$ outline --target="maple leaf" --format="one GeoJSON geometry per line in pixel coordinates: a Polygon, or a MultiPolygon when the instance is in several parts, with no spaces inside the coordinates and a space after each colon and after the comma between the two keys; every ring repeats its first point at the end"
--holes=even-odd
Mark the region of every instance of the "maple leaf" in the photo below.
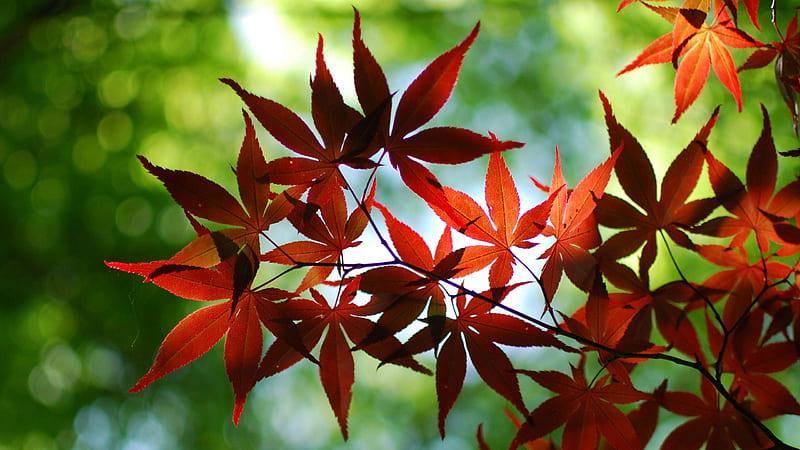
{"type": "MultiPolygon", "coordinates": [[[[250,284],[255,275],[256,267],[251,256],[241,252],[234,258],[230,258],[217,265],[214,269],[198,268],[168,273],[149,278],[150,274],[170,261],[132,264],[106,261],[107,266],[119,270],[144,276],[146,282],[150,281],[179,296],[189,299],[202,301],[229,300],[200,308],[181,320],[167,335],[161,345],[150,369],[129,391],[138,392],[160,378],[188,364],[203,355],[227,334],[224,352],[226,371],[234,390],[235,404],[232,419],[237,426],[248,394],[255,384],[255,377],[262,351],[263,340],[262,323],[277,336],[288,337],[290,333],[288,327],[273,321],[279,317],[273,308],[265,304],[291,297],[290,293],[272,288],[251,290],[250,284]],[[262,308],[273,312],[267,315],[262,314],[262,308]]],[[[289,337],[288,342],[295,342],[289,337]]]]}
{"type": "Polygon", "coordinates": [[[465,54],[477,36],[479,25],[457,46],[439,56],[426,67],[401,96],[393,120],[390,119],[392,97],[383,71],[362,41],[359,15],[356,9],[353,34],[354,73],[356,92],[365,115],[346,105],[325,64],[322,55],[323,40],[319,37],[316,74],[312,82],[312,113],[315,125],[323,140],[322,145],[307,124],[292,111],[276,102],[249,93],[233,80],[223,79],[244,101],[259,121],[283,146],[307,158],[280,158],[270,163],[264,179],[274,183],[310,185],[309,202],[322,206],[329,198],[324,194],[331,189],[346,186],[337,167],[341,163],[357,168],[369,168],[377,165],[369,159],[381,146],[389,153],[391,163],[399,172],[404,183],[427,202],[450,212],[442,193],[441,185],[431,172],[414,159],[436,163],[456,164],[472,160],[482,155],[522,146],[519,142],[499,140],[457,127],[435,127],[417,131],[435,116],[451,95],[465,54]]]}
{"type": "Polygon", "coordinates": [[[704,155],[709,133],[717,120],[718,108],[691,142],[673,161],[661,183],[661,199],[656,199],[656,180],[652,166],[646,153],[632,134],[618,123],[606,97],[601,93],[610,140],[610,149],[623,148],[614,168],[623,190],[632,201],[642,209],[644,213],[629,203],[611,194],[606,194],[599,200],[594,214],[598,223],[608,227],[626,229],[605,240],[597,253],[607,258],[616,259],[629,255],[644,245],[639,262],[639,275],[646,282],[649,277],[649,270],[656,258],[658,234],[662,230],[681,246],[691,249],[695,246],[682,229],[693,226],[706,217],[719,203],[714,197],[686,202],[696,185],[703,167],[704,155]]]}
{"type": "Polygon", "coordinates": [[[316,56],[316,70],[311,82],[311,101],[313,122],[322,140],[321,144],[308,125],[292,111],[277,102],[252,94],[230,79],[220,79],[236,92],[268,132],[286,148],[302,156],[278,158],[270,163],[260,179],[274,183],[309,187],[309,202],[323,206],[328,200],[327,192],[347,185],[337,166],[344,164],[358,169],[375,168],[378,164],[369,159],[379,148],[378,142],[382,119],[391,105],[389,92],[363,114],[346,104],[328,69],[323,56],[323,38],[319,35],[316,56]]]}
{"type": "Polygon", "coordinates": [[[800,31],[798,31],[798,24],[797,13],[787,26],[780,42],[773,42],[762,48],[756,50],[738,70],[754,69],[764,67],[775,59],[775,74],[778,87],[783,99],[789,110],[792,118],[795,135],[798,135],[798,105],[796,94],[800,92],[800,31]]]}
{"type": "Polygon", "coordinates": [[[490,246],[470,246],[466,247],[458,267],[461,271],[458,276],[463,276],[491,265],[489,280],[491,288],[505,286],[511,279],[513,272],[513,266],[518,260],[512,252],[512,246],[524,249],[534,247],[530,240],[538,236],[544,229],[556,193],[551,194],[547,200],[520,215],[519,195],[513,179],[501,155],[494,152],[490,157],[485,183],[485,197],[489,212],[488,216],[483,210],[470,196],[462,192],[446,187],[444,191],[448,202],[459,217],[458,221],[453,220],[440,209],[433,209],[446,224],[471,238],[491,244],[490,246]]]}
{"type": "MultiPolygon", "coordinates": [[[[378,139],[389,154],[391,163],[399,172],[402,180],[409,188],[429,204],[439,208],[456,221],[457,217],[446,200],[442,186],[434,174],[416,160],[444,164],[458,164],[476,159],[480,156],[523,146],[519,141],[500,141],[462,128],[450,127],[437,127],[418,130],[435,116],[448,100],[455,86],[465,54],[476,38],[479,30],[479,23],[462,42],[433,60],[412,82],[400,98],[393,118],[385,116],[379,128],[386,134],[378,139]]],[[[389,96],[389,88],[383,71],[362,40],[359,15],[357,11],[353,30],[354,70],[356,93],[363,109],[371,109],[389,96]]]]}
{"type": "Polygon", "coordinates": [[[521,347],[538,346],[552,346],[568,352],[575,351],[550,334],[513,316],[491,312],[494,305],[501,302],[509,292],[524,283],[518,283],[507,287],[491,289],[468,301],[462,291],[455,297],[455,318],[445,317],[442,333],[433,333],[427,327],[420,330],[405,343],[405,351],[414,354],[438,347],[436,370],[436,382],[439,407],[439,428],[441,436],[445,437],[445,421],[462,389],[466,372],[466,357],[468,352],[473,365],[486,384],[506,399],[521,412],[526,412],[513,366],[505,353],[497,344],[521,347]]]}
{"type": "MultiPolygon", "coordinates": [[[[790,367],[798,361],[798,355],[794,350],[793,342],[785,341],[760,344],[764,313],[763,309],[754,309],[745,319],[741,326],[735,329],[730,339],[730,344],[723,356],[722,371],[735,374],[730,390],[743,395],[750,394],[755,400],[749,407],[764,420],[780,414],[791,414],[800,415],[800,405],[785,386],[767,374],[780,372],[790,367]]],[[[714,326],[710,326],[708,335],[711,349],[714,354],[720,354],[723,346],[723,337],[714,326]]]]}
{"type": "Polygon", "coordinates": [[[575,286],[585,291],[589,290],[592,285],[595,272],[596,262],[589,250],[601,244],[594,213],[596,200],[602,197],[615,163],[620,154],[621,148],[614,151],[611,157],[594,169],[578,183],[574,190],[568,193],[562,171],[558,149],[556,146],[554,170],[551,185],[547,187],[531,177],[536,186],[555,197],[551,206],[549,218],[550,224],[541,232],[545,236],[555,237],[555,242],[539,258],[547,259],[542,270],[541,278],[546,302],[552,301],[561,279],[562,273],[566,273],[575,286]]]}
{"type": "Polygon", "coordinates": [[[683,58],[677,70],[675,84],[676,112],[671,122],[675,123],[686,109],[695,101],[705,84],[711,66],[719,80],[733,96],[737,103],[738,110],[742,111],[742,97],[741,86],[733,60],[727,47],[742,48],[753,48],[762,44],[740,30],[729,19],[721,18],[719,22],[711,26],[701,26],[685,43],[681,43],[681,54],[683,58]]]}
{"type": "Polygon", "coordinates": [[[623,412],[616,408],[613,404],[627,404],[646,399],[650,396],[641,392],[626,384],[611,381],[611,375],[606,375],[591,383],[587,383],[584,373],[584,357],[577,367],[571,365],[572,377],[560,372],[523,370],[517,371],[559,395],[545,401],[529,414],[510,447],[515,448],[524,441],[538,438],[550,433],[566,423],[561,443],[564,450],[597,448],[601,434],[614,449],[641,449],[642,445],[629,419],[623,412]]]}
{"type": "Polygon", "coordinates": [[[348,216],[344,193],[339,189],[334,189],[328,192],[329,200],[320,208],[315,205],[296,200],[291,200],[295,207],[287,217],[297,231],[313,241],[298,241],[284,244],[262,255],[261,261],[290,265],[312,265],[295,291],[299,293],[326,280],[342,257],[344,250],[361,244],[356,239],[362,234],[368,222],[367,215],[375,192],[374,185],[369,197],[364,204],[365,209],[357,208],[348,216]]]}
{"type": "MultiPolygon", "coordinates": [[[[354,365],[351,342],[357,345],[369,336],[376,323],[364,317],[379,313],[385,310],[387,303],[374,299],[363,306],[353,303],[361,280],[357,277],[342,288],[333,306],[315,289],[310,289],[312,300],[290,299],[283,307],[288,318],[301,320],[297,325],[305,347],[313,349],[321,339],[322,343],[319,353],[319,375],[332,409],[339,423],[344,439],[348,437],[347,420],[352,397],[352,386],[355,380],[354,365]],[[327,332],[323,339],[322,334],[326,328],[327,332]]],[[[272,375],[285,369],[301,359],[296,350],[277,340],[267,351],[258,370],[257,380],[272,375]]],[[[398,355],[402,346],[394,336],[387,336],[379,342],[360,347],[368,354],[382,361],[387,361],[390,355],[398,355]]],[[[429,370],[407,355],[389,361],[429,375],[429,370]]]]}
{"type": "Polygon", "coordinates": [[[796,244],[800,242],[792,242],[797,234],[795,226],[788,223],[786,219],[796,215],[800,209],[800,180],[793,181],[776,194],[777,158],[768,113],[762,105],[763,123],[762,132],[752,151],[748,161],[746,176],[747,189],[730,169],[715,158],[707,149],[705,155],[708,164],[709,179],[716,195],[724,207],[737,217],[720,217],[712,219],[696,227],[692,231],[703,234],[721,237],[732,237],[729,247],[742,247],[750,234],[754,232],[760,251],[764,253],[768,252],[770,242],[790,244],[796,244]]]}
{"type": "Polygon", "coordinates": [[[703,377],[701,381],[701,390],[702,398],[692,393],[686,392],[666,392],[664,396],[663,407],[670,411],[681,416],[695,417],[676,428],[668,435],[662,446],[665,450],[680,449],[700,449],[705,442],[708,448],[733,448],[737,445],[741,448],[768,448],[771,443],[761,432],[728,402],[720,399],[719,394],[711,383],[703,377]]]}
{"type": "Polygon", "coordinates": [[[681,8],[663,8],[658,11],[664,18],[672,22],[674,27],[672,32],[662,35],[652,43],[630,64],[617,74],[620,75],[645,65],[671,62],[677,68],[674,91],[676,109],[671,123],[676,123],[687,108],[697,99],[707,80],[711,68],[720,81],[736,100],[740,112],[742,108],[742,95],[740,82],[729,48],[752,48],[764,45],[737,27],[725,10],[718,7],[712,25],[706,25],[705,20],[708,13],[708,4],[692,0],[687,0],[681,8]]]}
{"type": "Polygon", "coordinates": [[[173,198],[186,212],[201,218],[236,227],[211,232],[207,230],[198,233],[198,237],[171,258],[168,267],[178,267],[183,266],[209,268],[239,252],[244,246],[256,254],[260,253],[259,236],[273,224],[283,220],[292,208],[284,195],[276,196],[270,191],[270,185],[257,181],[266,169],[266,163],[249,116],[243,112],[246,126],[246,132],[237,161],[236,176],[239,191],[244,207],[221,186],[195,173],[162,168],[154,165],[142,155],[138,157],[145,168],[163,183],[173,198]]]}

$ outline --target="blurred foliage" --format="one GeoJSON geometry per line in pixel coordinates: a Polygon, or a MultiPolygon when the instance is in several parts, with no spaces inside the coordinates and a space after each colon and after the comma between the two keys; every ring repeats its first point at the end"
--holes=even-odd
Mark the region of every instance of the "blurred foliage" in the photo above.
{"type": "MultiPolygon", "coordinates": [[[[4,21],[0,37],[0,57],[5,65],[0,78],[0,162],[3,178],[2,269],[4,290],[0,338],[6,345],[0,394],[0,444],[13,448],[111,448],[120,444],[142,442],[165,448],[176,442],[189,447],[207,431],[217,429],[227,419],[226,408],[197,408],[204,402],[224,405],[228,392],[213,364],[191,376],[184,373],[143,397],[124,393],[148,365],[163,335],[189,307],[131,278],[119,276],[103,267],[103,259],[143,260],[165,258],[192,236],[179,208],[173,206],[161,187],[142,172],[132,155],[143,153],[164,164],[223,174],[239,137],[241,122],[238,103],[215,79],[243,74],[244,61],[228,22],[226,9],[216,1],[191,1],[158,3],[95,1],[2,2],[0,14],[4,21]]],[[[221,432],[207,441],[225,443],[221,432]]]]}
{"type": "MultiPolygon", "coordinates": [[[[0,221],[3,288],[0,315],[0,339],[5,345],[0,396],[0,448],[333,448],[344,445],[310,363],[258,384],[237,430],[230,422],[232,396],[218,350],[134,395],[125,392],[149,366],[163,336],[196,305],[179,300],[133,277],[105,269],[102,260],[143,261],[166,258],[191,238],[191,229],[159,183],[143,171],[133,156],[141,153],[161,166],[195,171],[230,187],[230,170],[243,133],[240,102],[217,78],[233,77],[249,89],[307,114],[308,84],[318,32],[325,36],[326,55],[343,92],[353,99],[349,65],[353,3],[362,12],[366,42],[388,72],[392,89],[402,89],[430,59],[459,41],[481,19],[482,33],[468,56],[453,100],[435,120],[530,143],[525,149],[508,154],[518,178],[529,174],[549,181],[555,144],[560,145],[572,183],[608,153],[596,89],[606,91],[621,119],[656,157],[657,173],[684,146],[717,103],[724,103],[723,116],[712,137],[741,168],[761,127],[757,102],[765,102],[773,117],[776,139],[782,151],[797,146],[783,105],[767,74],[743,74],[746,112],[734,115],[732,102],[714,82],[679,124],[670,128],[672,76],[668,67],[646,68],[617,80],[613,75],[667,27],[642,8],[630,8],[618,15],[606,1],[412,0],[225,2],[218,0],[13,0],[0,3],[0,189],[5,220],[0,221]]],[[[375,362],[359,360],[348,448],[462,448],[474,446],[475,427],[482,421],[491,443],[501,448],[513,429],[501,412],[503,402],[473,379],[448,420],[448,439],[441,443],[435,428],[435,393],[432,380],[390,366],[375,372],[375,362]]],[[[437,170],[444,182],[480,196],[485,163],[479,161],[460,170],[437,170]]],[[[380,193],[388,202],[407,198],[407,191],[390,183],[380,193]]],[[[262,134],[262,145],[270,157],[282,154],[275,142],[262,134]]],[[[541,353],[523,353],[519,364],[533,369],[541,353]]],[[[408,220],[420,210],[413,201],[396,213],[408,220]]],[[[522,384],[532,399],[545,394],[537,386],[522,384]]],[[[792,176],[792,166],[784,164],[783,177],[792,176]]]]}

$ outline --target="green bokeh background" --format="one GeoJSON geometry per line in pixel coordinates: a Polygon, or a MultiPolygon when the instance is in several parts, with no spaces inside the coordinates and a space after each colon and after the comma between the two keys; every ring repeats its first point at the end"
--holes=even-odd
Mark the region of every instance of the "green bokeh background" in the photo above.
{"type": "MultiPolygon", "coordinates": [[[[136,394],[125,392],[148,368],[163,336],[197,304],[177,299],[134,276],[106,269],[103,260],[139,262],[167,258],[192,238],[192,231],[161,185],[141,168],[134,155],[143,154],[160,166],[197,172],[231,188],[235,184],[230,170],[243,135],[240,100],[217,78],[232,77],[248,89],[309,116],[308,76],[312,73],[317,33],[324,34],[328,62],[347,99],[354,99],[349,67],[353,4],[361,11],[366,42],[386,70],[393,90],[402,90],[427,62],[462,39],[479,19],[481,34],[468,55],[454,97],[433,122],[467,127],[529,144],[506,155],[526,199],[541,200],[523,177],[531,175],[548,182],[556,143],[560,147],[570,185],[609,154],[597,89],[608,95],[620,121],[641,139],[660,175],[719,103],[724,110],[712,137],[713,149],[741,175],[761,125],[758,101],[771,111],[778,147],[784,151],[798,146],[769,70],[744,74],[745,112],[737,114],[732,98],[713,80],[678,125],[671,126],[673,73],[667,66],[649,67],[616,79],[615,75],[651,40],[668,30],[668,24],[643,8],[630,7],[617,15],[615,1],[410,0],[225,2],[213,0],[13,0],[0,3],[0,189],[2,210],[0,336],[4,349],[0,358],[0,449],[268,448],[474,448],[476,424],[483,422],[488,439],[497,448],[505,447],[514,429],[502,413],[503,403],[471,374],[448,423],[448,439],[440,441],[436,428],[436,400],[432,379],[388,366],[376,372],[374,361],[357,359],[357,380],[350,419],[351,441],[343,443],[313,367],[307,363],[259,384],[250,396],[240,427],[231,425],[232,392],[225,376],[220,348],[136,394]]],[[[389,179],[378,194],[402,219],[423,230],[439,229],[407,191],[389,179]]],[[[485,159],[457,168],[435,168],[442,181],[481,198],[485,159]]],[[[520,368],[566,370],[567,361],[550,352],[517,353],[520,368]]],[[[268,158],[286,154],[266,133],[258,131],[268,158]]],[[[543,389],[522,381],[530,406],[544,398],[543,389]]],[[[798,164],[783,162],[781,185],[797,174],[798,164]]]]}

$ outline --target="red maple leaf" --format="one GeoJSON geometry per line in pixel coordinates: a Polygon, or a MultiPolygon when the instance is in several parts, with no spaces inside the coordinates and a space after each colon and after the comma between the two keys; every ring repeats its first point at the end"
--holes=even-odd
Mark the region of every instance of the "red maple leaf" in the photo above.
{"type": "Polygon", "coordinates": [[[800,209],[800,180],[796,180],[775,194],[777,171],[777,157],[768,114],[762,105],[763,123],[762,132],[752,151],[748,162],[746,176],[746,188],[735,174],[726,166],[715,158],[708,149],[705,156],[708,163],[709,180],[716,195],[722,204],[734,217],[720,217],[712,219],[693,229],[694,232],[721,237],[732,237],[729,247],[741,247],[753,231],[761,253],[768,253],[770,242],[782,244],[800,244],[800,231],[786,220],[796,215],[800,209]]]}
{"type": "Polygon", "coordinates": [[[695,0],[686,0],[681,8],[654,8],[657,12],[674,25],[673,31],[665,34],[652,43],[630,64],[617,74],[620,75],[645,65],[672,62],[677,69],[674,92],[676,108],[672,123],[676,122],[687,108],[696,100],[705,85],[711,68],[725,87],[733,96],[740,112],[742,107],[742,95],[740,82],[729,48],[751,48],[764,45],[737,27],[722,5],[716,5],[713,21],[709,26],[705,22],[709,8],[708,2],[699,2],[695,0]]]}
{"type": "Polygon", "coordinates": [[[695,417],[676,428],[668,435],[662,446],[666,450],[700,449],[705,442],[708,448],[732,449],[737,445],[741,448],[768,448],[771,443],[760,431],[728,402],[720,399],[719,393],[707,379],[701,377],[701,388],[702,398],[690,392],[668,392],[664,394],[663,406],[668,410],[678,415],[695,417]]]}
{"type": "MultiPolygon", "coordinates": [[[[758,21],[758,12],[759,0],[744,0],[744,3],[750,18],[755,27],[760,30],[760,27],[758,21]]],[[[722,0],[720,6],[726,7],[733,19],[735,24],[737,21],[739,7],[738,0],[722,0]]],[[[682,8],[690,8],[708,10],[709,6],[709,2],[705,0],[691,0],[684,2],[682,8]]],[[[636,2],[642,2],[646,0],[622,0],[617,10],[619,12],[627,6],[636,2]]],[[[653,0],[656,1],[668,1],[666,0],[653,0]]],[[[646,4],[649,8],[651,6],[646,4]]]]}
{"type": "MultiPolygon", "coordinates": [[[[378,138],[389,154],[391,163],[399,172],[402,179],[407,186],[429,204],[439,208],[455,220],[459,220],[447,202],[441,185],[435,175],[416,160],[444,164],[457,164],[470,161],[482,155],[519,147],[524,144],[513,141],[502,141],[461,128],[451,127],[437,127],[418,130],[435,116],[448,100],[455,86],[465,54],[476,38],[479,28],[479,23],[462,42],[433,60],[412,82],[400,98],[393,118],[385,117],[380,128],[386,134],[378,138]]],[[[357,11],[353,34],[355,86],[359,101],[364,110],[372,109],[389,97],[389,89],[383,70],[362,41],[359,17],[357,11]]]]}
{"type": "Polygon", "coordinates": [[[541,279],[546,302],[550,304],[559,285],[562,273],[566,273],[575,286],[587,292],[591,288],[596,270],[596,262],[589,250],[600,245],[601,241],[594,215],[596,200],[602,197],[615,163],[620,154],[621,148],[614,151],[611,157],[593,170],[577,184],[574,190],[568,192],[561,167],[558,149],[556,146],[555,163],[551,185],[547,187],[531,177],[532,181],[541,189],[555,195],[550,211],[549,219],[550,223],[543,231],[542,235],[555,237],[555,242],[539,257],[546,260],[541,275],[541,279]]]}
{"type": "Polygon", "coordinates": [[[308,201],[322,206],[327,202],[327,192],[344,187],[346,183],[337,167],[341,164],[356,168],[370,168],[378,165],[369,159],[379,148],[374,143],[382,117],[389,106],[388,96],[364,115],[346,104],[328,69],[323,56],[323,38],[319,36],[316,59],[316,72],[311,82],[312,115],[315,127],[322,139],[322,144],[303,120],[289,109],[274,101],[251,94],[230,78],[220,80],[233,88],[268,132],[288,149],[303,156],[278,158],[270,162],[260,175],[262,181],[288,185],[300,185],[310,189],[308,201]]]}
{"type": "MultiPolygon", "coordinates": [[[[139,392],[153,382],[202,356],[227,334],[224,357],[227,375],[233,386],[235,397],[233,424],[238,424],[247,396],[257,380],[255,376],[261,356],[263,343],[262,324],[279,336],[296,345],[299,341],[290,337],[289,325],[276,321],[281,318],[280,312],[275,308],[273,302],[291,297],[291,293],[272,288],[252,290],[250,285],[255,275],[256,266],[251,255],[241,252],[236,257],[227,259],[213,268],[194,268],[187,270],[169,271],[151,278],[151,274],[171,261],[132,264],[113,262],[105,262],[111,268],[144,276],[145,282],[149,281],[181,297],[201,301],[228,300],[198,309],[179,322],[167,335],[160,347],[150,370],[129,391],[139,392]]],[[[301,354],[308,353],[300,349],[301,354]]]]}
{"type": "MultiPolygon", "coordinates": [[[[649,319],[649,313],[643,310],[648,304],[650,298],[646,296],[624,297],[618,295],[610,296],[599,273],[594,279],[594,283],[586,303],[570,316],[565,316],[562,328],[584,338],[593,343],[599,344],[607,348],[628,352],[657,353],[665,351],[665,347],[653,345],[650,341],[649,327],[642,327],[640,321],[649,319]],[[637,328],[629,328],[633,323],[637,328]]],[[[631,369],[630,364],[639,360],[621,359],[614,353],[588,345],[583,350],[599,350],[598,359],[615,379],[631,384],[629,373],[631,369]]]]}
{"type": "Polygon", "coordinates": [[[345,104],[323,60],[321,37],[318,44],[316,74],[312,84],[312,113],[315,125],[325,144],[320,144],[313,132],[299,116],[277,102],[253,95],[231,79],[221,79],[236,91],[259,121],[283,146],[307,158],[282,158],[272,162],[263,179],[276,183],[313,185],[308,200],[321,206],[327,201],[326,192],[345,185],[338,168],[339,163],[358,168],[373,167],[377,164],[369,159],[381,146],[388,152],[392,165],[397,168],[405,184],[428,203],[437,206],[449,214],[451,210],[444,198],[441,186],[436,177],[417,160],[436,163],[456,164],[472,160],[482,155],[522,146],[519,142],[497,140],[462,128],[450,127],[437,127],[420,130],[444,105],[452,93],[465,55],[477,36],[479,25],[458,45],[436,58],[426,67],[401,96],[394,117],[390,120],[392,96],[382,69],[364,44],[361,35],[359,14],[356,9],[353,37],[355,87],[364,115],[345,104]]]}
{"type": "Polygon", "coordinates": [[[470,238],[491,244],[487,246],[469,246],[465,248],[459,264],[459,276],[466,275],[491,265],[489,281],[491,287],[503,287],[510,281],[513,273],[513,265],[519,261],[512,251],[513,247],[525,249],[535,246],[530,240],[538,236],[545,228],[551,205],[555,197],[555,192],[545,201],[520,215],[519,195],[514,181],[501,155],[494,152],[490,157],[485,183],[485,197],[489,212],[488,216],[484,211],[469,195],[444,186],[444,191],[448,202],[460,219],[455,221],[438,209],[433,209],[447,224],[470,238]]]}
{"type": "Polygon", "coordinates": [[[705,146],[711,129],[715,124],[718,113],[718,108],[691,142],[673,161],[661,183],[661,199],[656,199],[656,180],[652,166],[646,153],[632,134],[617,122],[607,99],[601,93],[610,139],[610,149],[623,148],[614,168],[617,178],[628,197],[645,212],[643,213],[629,202],[608,193],[598,200],[595,216],[599,224],[612,228],[626,229],[606,239],[596,254],[615,260],[628,255],[644,245],[639,262],[639,276],[647,283],[649,270],[656,258],[659,231],[664,231],[679,245],[691,249],[695,246],[682,229],[695,225],[706,217],[719,203],[714,197],[687,202],[697,183],[703,167],[705,146]]]}
{"type": "MultiPolygon", "coordinates": [[[[654,391],[650,396],[635,409],[629,412],[627,416],[637,434],[640,444],[645,445],[650,441],[657,427],[659,413],[663,400],[663,396],[666,391],[667,383],[666,378],[654,391]]],[[[606,447],[609,449],[613,448],[607,443],[606,447]]]]}
{"type": "Polygon", "coordinates": [[[613,449],[641,449],[642,445],[628,417],[613,404],[627,404],[646,399],[650,396],[638,391],[629,385],[611,381],[611,375],[606,375],[595,381],[588,383],[584,374],[584,357],[578,367],[572,366],[572,377],[557,371],[542,371],[520,370],[519,373],[526,375],[542,386],[559,394],[547,400],[531,412],[512,443],[511,448],[515,448],[523,442],[535,439],[550,433],[566,423],[561,443],[564,450],[597,448],[601,434],[613,449]]]}
{"type": "MultiPolygon", "coordinates": [[[[800,404],[783,384],[768,375],[786,370],[798,361],[798,355],[795,351],[793,343],[789,341],[772,342],[763,344],[762,337],[764,309],[754,309],[744,320],[742,324],[734,330],[722,360],[722,372],[734,373],[734,379],[729,390],[737,392],[743,396],[749,394],[755,401],[748,406],[762,419],[767,419],[780,414],[789,414],[800,415],[800,404]]],[[[714,326],[710,326],[708,335],[711,351],[715,354],[721,354],[723,343],[723,337],[714,326]]]]}

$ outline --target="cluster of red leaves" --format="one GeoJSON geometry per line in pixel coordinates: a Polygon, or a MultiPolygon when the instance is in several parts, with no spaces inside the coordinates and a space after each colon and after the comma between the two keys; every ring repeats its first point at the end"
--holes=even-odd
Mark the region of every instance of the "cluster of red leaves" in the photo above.
{"type": "MultiPolygon", "coordinates": [[[[643,4],[673,25],[673,29],[658,38],[643,50],[619,75],[649,64],[671,63],[676,70],[674,93],[676,108],[672,121],[676,122],[689,106],[696,100],[704,86],[711,68],[722,84],[734,97],[741,112],[742,106],[742,92],[738,71],[763,67],[775,60],[775,72],[779,89],[790,111],[797,134],[798,105],[795,96],[800,90],[800,37],[798,33],[796,16],[790,21],[784,34],[777,30],[781,41],[764,44],[740,28],[738,19],[739,1],[682,0],[680,6],[668,7],[643,4]],[[729,48],[743,49],[758,48],[737,70],[729,48]]],[[[759,0],[745,0],[744,5],[755,29],[760,30],[758,19],[759,0]]],[[[624,0],[619,6],[619,11],[631,3],[643,0],[624,0]]]]}
{"type": "MultiPolygon", "coordinates": [[[[160,168],[141,156],[142,165],[162,182],[196,229],[198,237],[167,260],[134,264],[107,262],[108,267],[136,274],[181,298],[214,303],[187,316],[165,338],[151,368],[130,391],[137,391],[203,355],[225,336],[224,361],[235,396],[233,422],[238,423],[248,394],[257,383],[306,359],[319,366],[320,379],[345,439],[355,373],[353,352],[362,351],[378,361],[432,374],[414,356],[434,350],[439,433],[444,437],[446,419],[464,385],[468,357],[482,380],[524,416],[511,447],[554,448],[554,439],[545,437],[563,427],[560,444],[564,449],[641,448],[651,440],[661,409],[692,418],[668,434],[665,448],[732,448],[733,444],[749,448],[781,443],[762,421],[780,414],[800,414],[800,403],[774,375],[796,365],[800,351],[800,283],[797,256],[800,245],[800,179],[777,188],[777,156],[766,111],[761,135],[750,156],[745,183],[713,155],[708,145],[717,110],[674,160],[659,184],[644,148],[615,118],[610,102],[601,94],[612,155],[569,190],[557,154],[550,186],[531,179],[548,197],[522,213],[518,189],[500,152],[523,145],[455,127],[420,128],[440,110],[452,93],[464,56],[478,34],[478,26],[462,42],[432,61],[402,94],[396,106],[382,69],[362,41],[358,12],[353,31],[354,80],[361,111],[345,103],[326,66],[320,37],[311,89],[311,107],[316,134],[298,115],[276,102],[251,94],[233,81],[225,79],[264,128],[282,145],[301,156],[265,160],[248,113],[244,112],[245,134],[235,169],[240,201],[219,185],[195,173],[160,168]],[[424,200],[446,226],[433,251],[423,237],[376,200],[376,183],[385,157],[411,191],[424,200]],[[673,258],[680,279],[651,288],[650,273],[661,246],[671,253],[671,242],[722,268],[705,280],[689,280],[673,258]],[[440,184],[423,163],[459,164],[488,154],[484,208],[468,194],[440,184]],[[634,369],[656,358],[698,373],[701,397],[687,391],[668,391],[666,381],[650,393],[636,387],[634,369]],[[581,357],[569,375],[552,370],[517,369],[507,354],[506,347],[552,347],[581,357]],[[508,306],[505,299],[521,285],[538,282],[549,322],[508,306]],[[572,313],[565,313],[556,295],[563,275],[587,295],[586,303],[572,313]],[[527,406],[517,378],[521,373],[557,395],[538,405],[527,406]],[[359,246],[366,233],[386,255],[383,262],[352,261],[349,249],[359,246]],[[361,197],[344,176],[343,167],[373,171],[361,197]],[[269,226],[286,220],[305,240],[278,243],[269,226]],[[520,255],[538,244],[541,238],[552,243],[537,255],[544,265],[538,275],[520,255]],[[272,288],[269,283],[295,270],[305,273],[294,291],[272,288]],[[690,201],[705,169],[714,196],[690,201]],[[289,268],[258,284],[258,271],[283,265],[289,268]],[[603,193],[615,173],[625,197],[603,193]],[[423,324],[403,343],[396,335],[419,320],[423,324]],[[589,380],[587,362],[595,351],[598,372],[589,380]],[[452,231],[460,233],[470,244],[455,249],[452,231]],[[636,271],[622,262],[639,251],[636,271]],[[198,219],[223,225],[213,232],[198,219]],[[600,229],[620,231],[603,240],[600,229]],[[265,350],[265,329],[275,338],[265,350]],[[478,277],[484,288],[470,288],[478,277]],[[636,403],[635,409],[616,406],[636,403]]],[[[708,13],[702,2],[678,10],[658,9],[676,24],[675,30],[637,64],[694,58],[693,68],[711,63],[738,99],[738,84],[723,42],[752,42],[733,27],[736,2],[719,2],[712,27],[693,20],[708,13]]],[[[676,117],[695,99],[684,88],[676,117]]],[[[678,78],[705,79],[687,68],[678,78]]]]}

